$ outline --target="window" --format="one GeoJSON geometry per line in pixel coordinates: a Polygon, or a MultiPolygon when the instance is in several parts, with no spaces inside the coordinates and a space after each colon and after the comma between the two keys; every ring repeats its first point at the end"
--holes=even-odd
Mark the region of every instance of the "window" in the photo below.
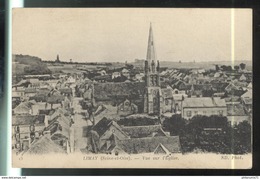
{"type": "Polygon", "coordinates": [[[186,113],[187,117],[191,117],[191,113],[192,115],[191,111],[187,111],[186,113]]]}
{"type": "Polygon", "coordinates": [[[223,115],[223,110],[219,110],[218,113],[219,115],[223,115]]]}
{"type": "Polygon", "coordinates": [[[205,111],[203,111],[203,115],[206,115],[208,113],[205,111]]]}

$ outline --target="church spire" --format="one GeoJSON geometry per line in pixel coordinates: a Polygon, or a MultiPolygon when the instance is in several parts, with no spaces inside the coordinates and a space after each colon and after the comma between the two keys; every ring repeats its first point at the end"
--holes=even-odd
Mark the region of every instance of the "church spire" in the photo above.
{"type": "Polygon", "coordinates": [[[149,65],[151,65],[151,61],[156,61],[155,51],[154,42],[153,35],[152,24],[150,23],[149,35],[148,42],[147,55],[146,60],[147,60],[149,65]]]}

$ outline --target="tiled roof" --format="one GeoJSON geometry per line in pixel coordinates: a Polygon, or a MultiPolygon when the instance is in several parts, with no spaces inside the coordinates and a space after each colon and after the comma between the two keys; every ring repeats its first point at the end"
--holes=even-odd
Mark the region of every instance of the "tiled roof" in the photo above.
{"type": "Polygon", "coordinates": [[[216,82],[212,82],[211,85],[213,90],[219,92],[224,92],[226,87],[230,84],[228,83],[216,82]]]}
{"type": "Polygon", "coordinates": [[[59,90],[61,93],[70,94],[72,93],[72,89],[70,88],[60,88],[59,90]]]}
{"type": "Polygon", "coordinates": [[[244,98],[252,98],[252,90],[248,90],[248,91],[244,93],[241,97],[244,98]]]}
{"type": "Polygon", "coordinates": [[[25,93],[36,93],[36,89],[34,88],[25,88],[25,93]]]}
{"type": "Polygon", "coordinates": [[[94,126],[92,130],[96,131],[99,135],[100,136],[102,136],[108,129],[112,123],[112,120],[105,118],[102,119],[94,126]]]}
{"type": "Polygon", "coordinates": [[[161,125],[151,125],[147,126],[131,126],[123,127],[122,130],[127,133],[130,137],[131,138],[141,138],[145,137],[162,136],[166,136],[165,132],[162,130],[161,125]]]}
{"type": "Polygon", "coordinates": [[[27,154],[35,154],[40,155],[44,154],[57,153],[66,153],[65,150],[62,149],[62,147],[53,142],[49,137],[45,136],[43,136],[38,140],[32,143],[31,147],[24,153],[27,154]]]}
{"type": "Polygon", "coordinates": [[[146,114],[132,114],[134,115],[130,115],[120,119],[118,122],[119,125],[124,126],[143,126],[152,125],[156,125],[160,124],[160,119],[158,117],[154,116],[150,116],[146,114]]]}
{"type": "Polygon", "coordinates": [[[180,152],[180,144],[179,137],[177,136],[164,136],[160,137],[154,137],[140,138],[136,138],[121,140],[117,140],[115,144],[129,154],[148,153],[154,152],[157,147],[161,144],[170,152],[175,153],[180,152]]]}
{"type": "Polygon", "coordinates": [[[247,105],[252,105],[252,98],[243,98],[244,103],[247,105]]]}
{"type": "Polygon", "coordinates": [[[227,115],[230,116],[245,116],[246,114],[246,113],[242,104],[227,104],[227,115]]]}
{"type": "Polygon", "coordinates": [[[108,100],[113,98],[116,96],[120,96],[124,97],[129,96],[137,98],[139,98],[139,95],[143,95],[144,93],[145,87],[145,83],[143,82],[129,82],[125,83],[98,83],[94,84],[94,95],[95,99],[100,100],[108,100]]]}
{"type": "Polygon", "coordinates": [[[197,84],[195,85],[194,83],[193,88],[193,89],[197,91],[198,89],[198,91],[207,90],[211,90],[211,88],[212,90],[211,85],[207,84],[197,84]]]}
{"type": "Polygon", "coordinates": [[[23,102],[18,105],[15,109],[16,110],[24,112],[33,108],[31,107],[36,103],[33,101],[25,101],[27,102],[23,102]]]}
{"type": "Polygon", "coordinates": [[[48,97],[47,98],[47,102],[50,103],[58,103],[62,102],[65,98],[65,97],[61,95],[57,96],[59,95],[52,95],[48,97]]]}
{"type": "Polygon", "coordinates": [[[44,115],[35,115],[37,116],[29,115],[16,115],[18,116],[13,116],[12,119],[12,125],[26,125],[37,124],[35,125],[40,124],[44,124],[44,115]]]}
{"type": "Polygon", "coordinates": [[[172,90],[171,89],[163,88],[165,89],[161,89],[163,97],[166,99],[167,98],[173,98],[172,90]]]}
{"type": "Polygon", "coordinates": [[[225,107],[226,105],[226,103],[224,99],[221,99],[217,97],[212,98],[210,97],[201,97],[199,98],[188,98],[184,99],[182,106],[185,107],[225,107]]]}

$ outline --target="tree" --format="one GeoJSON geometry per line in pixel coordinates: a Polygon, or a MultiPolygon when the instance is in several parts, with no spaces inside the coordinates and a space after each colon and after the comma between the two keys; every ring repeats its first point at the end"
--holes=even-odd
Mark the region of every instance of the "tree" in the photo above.
{"type": "Polygon", "coordinates": [[[123,82],[127,80],[127,77],[123,76],[119,76],[115,78],[114,77],[113,82],[123,82]]]}
{"type": "Polygon", "coordinates": [[[165,131],[169,131],[171,135],[182,135],[184,133],[185,127],[186,122],[185,119],[182,118],[181,115],[177,114],[169,118],[166,118],[163,122],[163,127],[165,131]]]}
{"type": "Polygon", "coordinates": [[[232,71],[232,67],[230,66],[222,65],[221,68],[223,71],[232,71]]]}
{"type": "Polygon", "coordinates": [[[244,70],[246,66],[246,64],[242,63],[239,65],[241,70],[244,70]]]}
{"type": "Polygon", "coordinates": [[[233,67],[235,68],[234,69],[237,71],[239,70],[239,66],[237,65],[233,67]]]}
{"type": "Polygon", "coordinates": [[[236,154],[242,154],[251,152],[251,148],[252,144],[251,139],[251,125],[246,121],[244,121],[234,126],[234,133],[233,142],[231,143],[236,144],[233,147],[233,153],[236,154]]]}

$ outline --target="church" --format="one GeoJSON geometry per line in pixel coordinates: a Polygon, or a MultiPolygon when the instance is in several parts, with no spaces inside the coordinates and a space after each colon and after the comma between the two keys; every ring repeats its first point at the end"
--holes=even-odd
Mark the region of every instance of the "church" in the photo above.
{"type": "Polygon", "coordinates": [[[172,112],[173,106],[174,106],[174,102],[172,93],[170,89],[161,89],[160,78],[160,66],[159,62],[156,58],[156,53],[154,43],[152,25],[150,24],[148,43],[147,54],[145,62],[145,83],[144,104],[144,113],[152,114],[157,115],[167,112],[172,112]],[[166,111],[166,109],[170,110],[166,111]]]}
{"type": "Polygon", "coordinates": [[[153,34],[152,26],[150,25],[148,41],[147,53],[144,70],[145,78],[144,82],[127,82],[113,83],[109,82],[103,83],[93,83],[93,95],[96,105],[106,104],[118,107],[117,111],[124,116],[128,114],[144,113],[146,114],[159,116],[164,113],[169,112],[173,114],[175,107],[172,90],[167,88],[162,88],[162,86],[166,86],[160,80],[160,64],[156,57],[156,50],[155,50],[153,34]],[[131,106],[125,106],[128,104],[127,100],[131,106]]]}

